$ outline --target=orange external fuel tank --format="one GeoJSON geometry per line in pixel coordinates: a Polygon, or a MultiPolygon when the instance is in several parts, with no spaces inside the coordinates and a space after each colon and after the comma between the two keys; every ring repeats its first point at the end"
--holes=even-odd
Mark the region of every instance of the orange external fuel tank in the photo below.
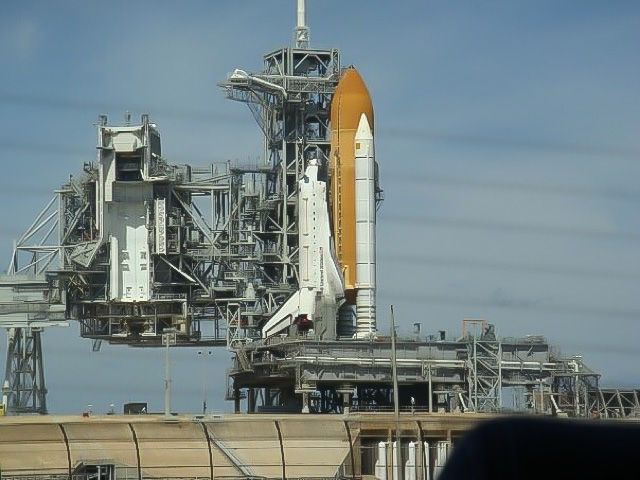
{"type": "Polygon", "coordinates": [[[372,100],[365,83],[356,69],[350,66],[343,72],[332,99],[330,116],[331,128],[331,155],[330,159],[332,224],[335,243],[336,253],[344,275],[346,299],[350,303],[354,303],[356,283],[356,207],[355,184],[355,136],[363,113],[373,131],[374,117],[372,100]]]}

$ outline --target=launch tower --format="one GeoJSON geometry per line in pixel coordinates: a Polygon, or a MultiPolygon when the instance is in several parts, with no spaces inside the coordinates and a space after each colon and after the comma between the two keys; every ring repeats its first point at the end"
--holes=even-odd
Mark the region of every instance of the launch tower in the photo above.
{"type": "MultiPolygon", "coordinates": [[[[299,2],[295,45],[278,49],[264,55],[264,71],[255,74],[236,69],[227,80],[220,83],[229,98],[248,105],[264,136],[264,162],[260,167],[262,189],[255,214],[252,219],[251,233],[256,243],[256,267],[246,282],[251,285],[259,301],[239,299],[239,316],[229,315],[228,334],[230,347],[237,348],[262,336],[261,328],[297,289],[301,281],[299,267],[301,253],[299,248],[298,187],[310,159],[317,161],[320,169],[319,176],[326,178],[330,155],[330,108],[332,96],[340,76],[340,55],[338,49],[313,49],[309,47],[309,30],[306,24],[304,2],[299,2]]],[[[326,317],[324,324],[315,326],[334,338],[335,325],[326,317]]]]}

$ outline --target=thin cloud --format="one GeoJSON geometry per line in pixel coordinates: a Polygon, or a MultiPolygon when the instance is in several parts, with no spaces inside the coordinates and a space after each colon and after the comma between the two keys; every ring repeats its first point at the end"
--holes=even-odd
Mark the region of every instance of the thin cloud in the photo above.
{"type": "Polygon", "coordinates": [[[21,18],[10,23],[5,21],[0,27],[0,51],[4,51],[7,56],[15,58],[22,61],[32,58],[35,54],[40,44],[41,38],[41,31],[39,25],[35,19],[31,18],[21,18]]]}

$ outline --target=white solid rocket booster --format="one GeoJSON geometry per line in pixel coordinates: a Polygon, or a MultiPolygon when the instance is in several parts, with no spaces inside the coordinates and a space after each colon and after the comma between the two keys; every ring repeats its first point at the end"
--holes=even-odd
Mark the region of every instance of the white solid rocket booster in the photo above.
{"type": "Polygon", "coordinates": [[[356,240],[356,338],[368,338],[376,335],[376,245],[375,230],[376,226],[375,183],[376,170],[373,132],[364,112],[360,117],[355,137],[355,184],[356,240]]]}

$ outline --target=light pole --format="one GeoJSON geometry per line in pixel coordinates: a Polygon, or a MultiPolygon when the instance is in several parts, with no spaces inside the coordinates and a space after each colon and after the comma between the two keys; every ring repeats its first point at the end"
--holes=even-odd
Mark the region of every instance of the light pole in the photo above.
{"type": "Polygon", "coordinates": [[[392,304],[390,308],[391,312],[391,329],[390,333],[391,337],[392,365],[393,395],[394,409],[394,414],[396,426],[395,430],[395,446],[396,456],[393,455],[393,444],[392,447],[392,473],[395,478],[396,470],[399,477],[401,473],[398,466],[402,465],[402,458],[399,411],[399,388],[397,370],[396,334],[396,330],[394,312],[394,308],[392,304]]]}
{"type": "Polygon", "coordinates": [[[165,328],[162,333],[162,339],[163,343],[166,347],[165,352],[165,379],[164,383],[165,391],[165,418],[171,418],[171,377],[170,362],[169,349],[171,345],[175,345],[176,341],[176,328],[165,328]]]}
{"type": "MultiPolygon", "coordinates": [[[[197,354],[202,357],[202,363],[203,361],[202,370],[202,379],[203,397],[203,401],[202,412],[204,416],[206,414],[207,406],[207,381],[206,356],[204,351],[198,351],[197,354]]],[[[210,350],[206,352],[208,356],[212,356],[212,351],[210,350]]]]}

